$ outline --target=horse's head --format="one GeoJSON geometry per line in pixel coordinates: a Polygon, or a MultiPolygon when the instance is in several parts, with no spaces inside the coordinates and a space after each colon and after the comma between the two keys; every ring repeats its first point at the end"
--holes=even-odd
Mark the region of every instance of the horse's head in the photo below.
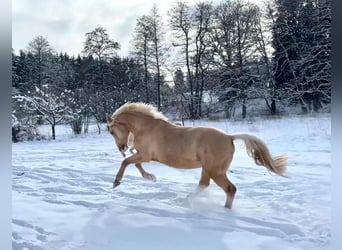
{"type": "Polygon", "coordinates": [[[128,148],[127,143],[128,141],[129,131],[125,125],[116,119],[114,119],[111,117],[107,116],[107,124],[109,128],[109,131],[112,135],[113,136],[117,146],[119,150],[125,158],[125,152],[128,148]]]}

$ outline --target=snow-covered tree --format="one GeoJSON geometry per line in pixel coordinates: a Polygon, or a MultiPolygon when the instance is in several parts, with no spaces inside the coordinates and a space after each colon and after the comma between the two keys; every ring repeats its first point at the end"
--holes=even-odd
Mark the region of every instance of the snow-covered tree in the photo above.
{"type": "Polygon", "coordinates": [[[209,67],[213,60],[212,54],[210,50],[210,43],[209,36],[211,29],[213,12],[213,8],[211,3],[207,2],[198,2],[194,7],[192,14],[192,26],[195,27],[194,34],[194,40],[195,52],[193,58],[193,63],[195,70],[194,74],[195,96],[196,105],[195,107],[196,113],[198,117],[202,117],[202,108],[203,94],[205,85],[206,75],[208,71],[209,67]]]}
{"type": "Polygon", "coordinates": [[[55,125],[60,124],[68,122],[72,119],[74,114],[69,106],[66,105],[66,100],[71,103],[71,100],[68,100],[70,95],[71,90],[65,90],[61,92],[56,93],[51,86],[47,85],[40,86],[40,88],[36,86],[35,91],[32,95],[18,95],[13,97],[19,102],[22,109],[33,115],[33,117],[42,119],[50,124],[52,133],[52,139],[55,140],[56,138],[55,125]]]}
{"type": "Polygon", "coordinates": [[[256,44],[254,28],[255,20],[258,16],[259,8],[255,5],[249,2],[237,0],[226,0],[216,7],[213,34],[213,51],[215,54],[215,63],[218,68],[219,78],[223,88],[221,100],[230,102],[233,100],[240,103],[242,108],[242,118],[245,118],[247,113],[247,101],[250,97],[249,90],[253,81],[253,76],[250,71],[251,61],[255,60],[256,54],[256,44]]]}
{"type": "Polygon", "coordinates": [[[264,5],[263,11],[261,10],[257,15],[255,21],[255,36],[256,40],[257,50],[260,55],[259,78],[263,85],[259,92],[261,92],[260,97],[264,97],[267,107],[269,108],[271,115],[275,115],[277,112],[277,102],[280,98],[279,97],[279,85],[276,84],[274,74],[274,66],[272,60],[272,50],[271,52],[272,41],[271,34],[274,17],[275,7],[269,2],[265,2],[264,5]]]}
{"type": "Polygon", "coordinates": [[[331,50],[331,0],[297,0],[293,1],[275,0],[274,2],[276,11],[274,16],[273,35],[274,56],[275,70],[275,81],[283,90],[283,97],[287,99],[292,103],[298,103],[301,105],[303,112],[316,112],[322,108],[324,103],[329,104],[331,100],[331,62],[330,58],[331,50]]]}

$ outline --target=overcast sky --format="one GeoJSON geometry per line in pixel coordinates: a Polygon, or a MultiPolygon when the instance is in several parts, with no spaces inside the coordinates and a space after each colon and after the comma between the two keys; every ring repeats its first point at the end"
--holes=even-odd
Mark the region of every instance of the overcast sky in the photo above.
{"type": "MultiPolygon", "coordinates": [[[[106,28],[110,38],[120,43],[121,47],[118,55],[127,56],[130,46],[130,42],[136,23],[136,19],[147,13],[151,10],[153,3],[157,4],[161,15],[166,15],[167,12],[175,2],[175,0],[73,0],[12,0],[12,47],[17,53],[19,49],[26,49],[29,42],[36,36],[41,35],[47,38],[50,44],[56,52],[66,52],[70,55],[77,55],[82,51],[85,39],[85,33],[91,31],[98,25],[106,28]]],[[[187,0],[191,5],[199,0],[187,0]]],[[[218,0],[213,1],[218,3],[218,0]]]]}

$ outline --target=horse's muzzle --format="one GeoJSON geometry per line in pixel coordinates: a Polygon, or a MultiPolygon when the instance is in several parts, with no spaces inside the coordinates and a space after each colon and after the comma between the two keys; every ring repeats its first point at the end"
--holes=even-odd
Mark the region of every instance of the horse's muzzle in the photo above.
{"type": "Polygon", "coordinates": [[[118,146],[119,151],[121,152],[124,157],[125,157],[125,153],[128,149],[128,146],[126,145],[120,145],[122,146],[118,146]]]}

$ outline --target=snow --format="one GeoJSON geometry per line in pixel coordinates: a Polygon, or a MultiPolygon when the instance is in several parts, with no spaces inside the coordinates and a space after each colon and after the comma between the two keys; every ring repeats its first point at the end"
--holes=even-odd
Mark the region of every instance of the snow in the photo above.
{"type": "MultiPolygon", "coordinates": [[[[61,249],[65,250],[128,249],[181,249],[237,249],[241,250],[256,249],[268,250],[275,249],[329,249],[331,237],[331,150],[330,115],[321,114],[313,116],[298,116],[286,118],[264,120],[255,118],[247,121],[231,122],[226,120],[216,121],[195,121],[195,126],[201,125],[217,127],[231,134],[244,132],[255,135],[264,140],[274,155],[285,153],[289,155],[288,179],[269,173],[265,168],[255,165],[253,160],[247,156],[243,143],[236,140],[236,152],[227,176],[238,188],[232,210],[224,209],[225,195],[221,189],[212,182],[210,187],[195,197],[188,197],[196,188],[200,175],[200,169],[177,170],[155,162],[143,164],[146,170],[156,175],[157,181],[153,182],[143,179],[135,167],[131,166],[127,168],[121,185],[113,190],[112,183],[123,158],[115,146],[113,139],[109,133],[97,134],[95,126],[88,135],[73,136],[68,126],[57,126],[57,140],[15,143],[12,148],[13,176],[12,202],[13,218],[13,228],[12,241],[13,249],[61,249]]],[[[49,133],[49,126],[40,130],[49,133]]]]}

